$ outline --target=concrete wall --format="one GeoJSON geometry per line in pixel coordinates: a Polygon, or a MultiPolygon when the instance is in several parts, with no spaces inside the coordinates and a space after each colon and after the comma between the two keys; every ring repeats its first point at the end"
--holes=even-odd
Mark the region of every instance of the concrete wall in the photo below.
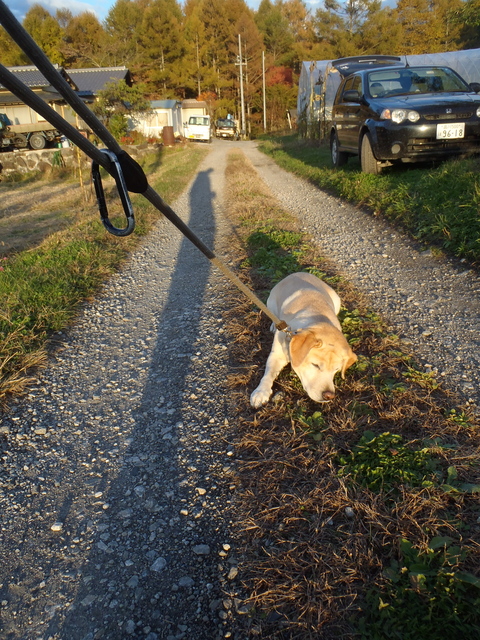
{"type": "MultiPolygon", "coordinates": [[[[1,167],[0,174],[4,176],[13,173],[46,172],[52,167],[52,162],[54,154],[60,152],[66,167],[71,169],[78,168],[78,160],[77,149],[73,147],[56,149],[46,149],[39,151],[26,151],[4,152],[0,153],[0,163],[1,167]]],[[[159,145],[148,145],[147,143],[138,145],[130,145],[122,147],[134,158],[137,158],[148,153],[158,151],[159,145]]],[[[91,167],[91,159],[86,156],[83,152],[80,152],[80,161],[82,169],[91,167]]]]}

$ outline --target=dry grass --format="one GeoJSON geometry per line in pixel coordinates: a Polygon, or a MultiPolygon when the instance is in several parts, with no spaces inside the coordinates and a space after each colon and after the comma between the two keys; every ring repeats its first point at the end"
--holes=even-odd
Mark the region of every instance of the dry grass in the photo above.
{"type": "MultiPolygon", "coordinates": [[[[238,410],[241,532],[245,541],[244,584],[252,609],[245,632],[249,637],[315,639],[359,638],[356,620],[368,589],[385,587],[384,569],[395,559],[400,559],[400,541],[405,537],[422,553],[434,536],[451,536],[467,553],[459,568],[480,576],[478,497],[464,492],[447,492],[443,486],[448,468],[454,466],[462,482],[479,483],[479,433],[476,418],[457,405],[452,394],[438,386],[415,365],[414,356],[367,306],[363,298],[313,246],[302,255],[302,269],[313,265],[332,278],[346,308],[344,330],[359,357],[358,365],[347,372],[346,381],[338,380],[339,391],[334,402],[320,407],[307,398],[294,374],[284,369],[273,389],[277,399],[255,413],[248,405],[248,396],[260,379],[271,344],[270,322],[245,303],[239,303],[230,322],[235,368],[230,381],[238,410]],[[428,447],[438,466],[439,480],[431,486],[412,487],[399,482],[396,487],[376,492],[339,474],[340,457],[348,453],[366,431],[399,433],[410,448],[428,447]],[[321,426],[304,421],[321,408],[321,426]]],[[[274,218],[278,227],[296,230],[298,222],[281,209],[245,158],[236,153],[228,165],[229,213],[236,227],[236,249],[241,261],[247,257],[247,237],[255,230],[274,218]]],[[[243,269],[243,276],[258,293],[268,290],[272,283],[253,269],[243,269]]]]}

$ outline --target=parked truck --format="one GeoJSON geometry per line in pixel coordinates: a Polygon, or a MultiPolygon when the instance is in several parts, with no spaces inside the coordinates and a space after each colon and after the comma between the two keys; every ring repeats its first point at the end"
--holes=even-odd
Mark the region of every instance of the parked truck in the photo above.
{"type": "Polygon", "coordinates": [[[203,140],[210,143],[212,139],[211,134],[211,125],[210,116],[206,115],[196,115],[189,117],[188,123],[184,123],[184,134],[187,139],[196,140],[203,140]]]}
{"type": "Polygon", "coordinates": [[[56,143],[60,142],[62,134],[47,122],[31,124],[13,125],[6,114],[0,112],[0,149],[4,150],[21,149],[29,149],[39,150],[44,149],[48,143],[56,143]]]}

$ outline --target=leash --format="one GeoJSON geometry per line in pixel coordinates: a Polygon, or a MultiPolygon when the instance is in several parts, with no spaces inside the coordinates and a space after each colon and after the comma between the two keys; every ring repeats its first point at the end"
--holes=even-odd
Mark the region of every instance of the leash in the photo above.
{"type": "Polygon", "coordinates": [[[51,63],[49,59],[14,16],[2,0],[0,0],[0,22],[6,31],[75,112],[80,116],[93,132],[105,145],[107,149],[99,149],[22,82],[4,66],[0,64],[0,83],[44,118],[84,152],[92,161],[92,177],[102,222],[108,232],[116,236],[126,236],[132,233],[135,227],[134,213],[128,192],[140,193],[158,210],[186,237],[241,291],[262,311],[272,320],[278,330],[287,331],[287,324],[276,316],[236,275],[231,269],[214,254],[212,250],[203,243],[149,184],[143,169],[119,144],[103,124],[79,97],[51,63]],[[126,219],[126,227],[116,228],[110,221],[100,173],[100,165],[114,178],[126,219]]]}

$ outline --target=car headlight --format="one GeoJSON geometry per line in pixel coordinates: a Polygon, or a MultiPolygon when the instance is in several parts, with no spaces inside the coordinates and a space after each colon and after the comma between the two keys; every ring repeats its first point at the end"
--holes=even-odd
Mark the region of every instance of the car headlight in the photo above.
{"type": "Polygon", "coordinates": [[[478,116],[480,119],[480,107],[478,107],[476,111],[477,118],[478,116]]]}
{"type": "Polygon", "coordinates": [[[411,122],[417,122],[420,118],[420,114],[414,110],[396,109],[391,110],[389,109],[384,109],[381,114],[379,118],[386,120],[391,120],[396,123],[399,124],[407,120],[411,122]]]}

